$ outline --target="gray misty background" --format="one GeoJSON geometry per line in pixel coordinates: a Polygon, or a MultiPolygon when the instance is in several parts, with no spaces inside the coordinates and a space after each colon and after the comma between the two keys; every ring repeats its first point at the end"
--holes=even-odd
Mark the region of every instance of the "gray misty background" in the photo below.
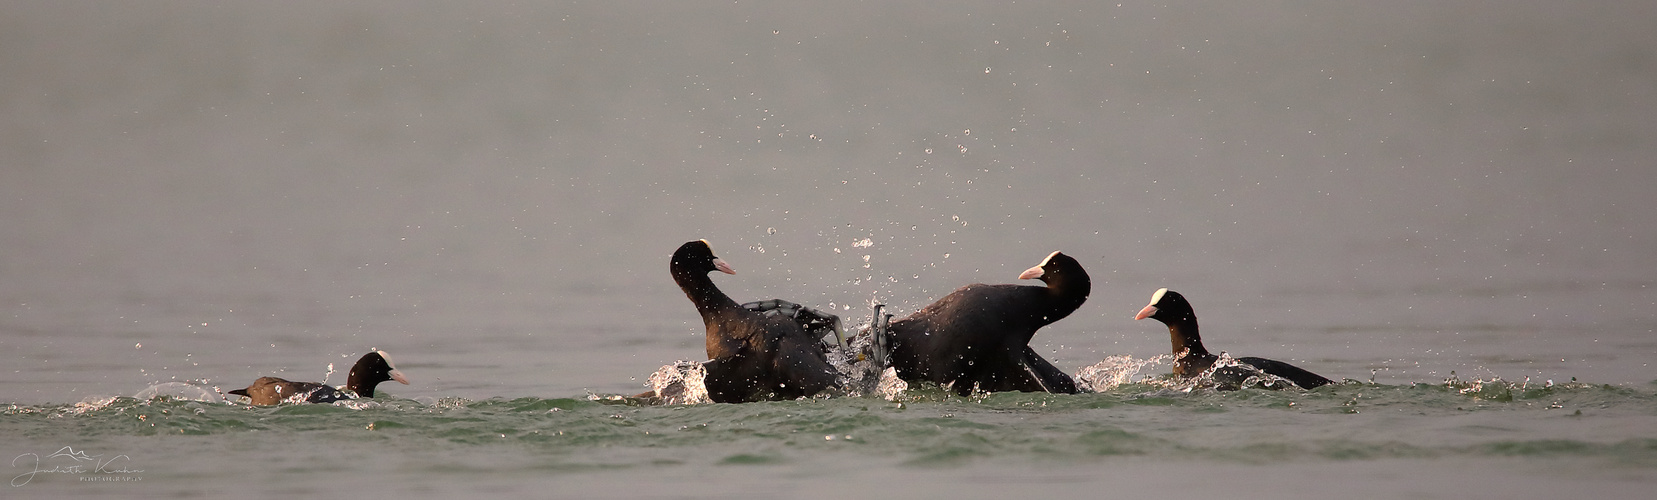
{"type": "Polygon", "coordinates": [[[157,381],[203,379],[230,387],[267,373],[315,379],[373,346],[391,351],[416,384],[393,389],[402,396],[559,397],[634,390],[661,363],[702,357],[701,322],[666,273],[667,257],[680,242],[704,237],[740,274],[715,278],[738,301],[780,297],[836,310],[858,323],[874,297],[907,312],[969,282],[1009,282],[1055,249],[1077,256],[1096,279],[1089,304],[1036,337],[1037,348],[1069,372],[1113,354],[1147,357],[1168,349],[1160,326],[1130,320],[1157,287],[1172,286],[1195,301],[1211,348],[1302,362],[1330,376],[1408,383],[1449,376],[1572,377],[1607,383],[1651,382],[1657,323],[1657,195],[1657,4],[1649,2],[1015,2],[750,4],[742,2],[5,2],[0,10],[0,401],[70,402],[92,394],[129,394],[157,381]]]}

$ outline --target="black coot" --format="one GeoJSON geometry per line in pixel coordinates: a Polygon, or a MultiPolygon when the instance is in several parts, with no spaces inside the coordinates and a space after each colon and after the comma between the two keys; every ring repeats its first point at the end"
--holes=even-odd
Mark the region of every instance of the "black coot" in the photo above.
{"type": "MultiPolygon", "coordinates": [[[[353,398],[353,396],[330,386],[312,382],[294,382],[276,377],[261,377],[247,388],[229,391],[230,394],[248,397],[253,405],[276,405],[298,395],[303,395],[294,402],[324,403],[353,398]]],[[[381,351],[373,351],[363,356],[350,370],[346,387],[360,397],[370,398],[374,396],[375,389],[380,382],[394,380],[406,385],[408,381],[401,371],[395,368],[388,354],[381,351]]]]}
{"type": "Polygon", "coordinates": [[[767,315],[742,307],[717,288],[708,274],[714,271],[736,274],[731,268],[714,254],[705,239],[685,243],[673,254],[670,269],[673,278],[695,306],[706,326],[706,350],[710,360],[704,363],[707,374],[704,379],[711,401],[726,403],[792,399],[815,395],[835,385],[836,374],[817,341],[795,319],[781,315],[767,315]]]}
{"type": "MultiPolygon", "coordinates": [[[[1198,323],[1192,306],[1181,294],[1163,287],[1154,293],[1149,304],[1135,316],[1136,320],[1153,318],[1167,325],[1169,329],[1173,355],[1176,359],[1173,370],[1174,374],[1181,377],[1195,376],[1210,368],[1219,357],[1206,351],[1201,341],[1198,323]]],[[[1283,362],[1255,357],[1243,357],[1234,359],[1269,374],[1289,380],[1305,390],[1333,383],[1332,380],[1283,362]]],[[[1247,374],[1233,374],[1229,378],[1240,379],[1247,374]]],[[[1216,374],[1223,378],[1228,374],[1216,374]]]]}
{"type": "Polygon", "coordinates": [[[975,389],[991,392],[1009,391],[1075,393],[1079,390],[1070,377],[1043,358],[1028,345],[1037,330],[1069,315],[1084,303],[1091,290],[1090,279],[1078,261],[1060,252],[1053,252],[1037,266],[1023,272],[1019,279],[1040,279],[1046,286],[972,284],[961,288],[909,316],[890,322],[891,361],[900,378],[909,381],[928,381],[951,386],[957,394],[968,395],[975,389]]]}

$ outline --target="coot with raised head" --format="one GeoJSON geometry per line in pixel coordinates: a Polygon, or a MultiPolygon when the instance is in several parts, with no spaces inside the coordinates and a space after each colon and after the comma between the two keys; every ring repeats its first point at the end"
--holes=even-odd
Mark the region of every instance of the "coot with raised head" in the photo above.
{"type": "Polygon", "coordinates": [[[744,308],[717,288],[708,273],[716,271],[735,275],[734,270],[715,255],[705,240],[685,242],[673,255],[670,264],[671,275],[697,309],[705,324],[708,361],[703,364],[708,374],[704,379],[711,401],[726,403],[792,399],[815,395],[836,385],[836,371],[828,362],[817,340],[792,318],[784,315],[770,315],[744,308]]]}

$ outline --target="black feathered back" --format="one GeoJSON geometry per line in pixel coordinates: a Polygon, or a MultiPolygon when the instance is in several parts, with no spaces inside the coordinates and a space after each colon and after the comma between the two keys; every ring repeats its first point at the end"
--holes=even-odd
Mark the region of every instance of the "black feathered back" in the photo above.
{"type": "Polygon", "coordinates": [[[930,305],[890,324],[892,339],[892,362],[901,378],[912,381],[923,380],[952,385],[957,393],[964,395],[974,390],[1073,393],[1078,390],[1072,378],[1045,360],[1028,345],[1038,329],[1066,317],[1084,303],[1091,290],[1090,279],[1078,261],[1059,252],[1054,252],[1038,266],[1025,272],[1027,276],[1040,272],[1039,277],[1047,286],[973,284],[960,288],[930,305]]]}

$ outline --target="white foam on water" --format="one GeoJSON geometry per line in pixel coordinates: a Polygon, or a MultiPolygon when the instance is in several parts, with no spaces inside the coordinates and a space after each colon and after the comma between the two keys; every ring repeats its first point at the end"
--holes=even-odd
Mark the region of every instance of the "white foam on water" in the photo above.
{"type": "MultiPolygon", "coordinates": [[[[883,372],[866,353],[871,352],[872,335],[860,334],[848,339],[848,349],[830,349],[827,355],[830,364],[837,369],[840,388],[845,395],[853,397],[877,393],[883,380],[883,372]]],[[[867,327],[861,328],[866,331],[867,327]]]]}
{"type": "Polygon", "coordinates": [[[705,384],[706,371],[701,362],[685,361],[681,360],[669,365],[664,365],[649,377],[648,384],[662,401],[663,405],[682,405],[711,403],[705,384]]]}
{"type": "Polygon", "coordinates": [[[216,388],[182,382],[166,382],[150,386],[136,393],[133,398],[143,401],[152,400],[158,397],[166,396],[174,399],[199,401],[213,403],[223,402],[224,398],[219,394],[216,388]]]}
{"type": "Polygon", "coordinates": [[[876,388],[875,394],[889,401],[894,401],[905,393],[908,388],[908,384],[896,375],[895,367],[888,367],[882,373],[876,388]]]}
{"type": "Polygon", "coordinates": [[[109,406],[119,400],[119,397],[113,396],[90,396],[77,403],[73,406],[74,407],[52,416],[73,415],[79,415],[100,410],[109,406]]]}
{"type": "Polygon", "coordinates": [[[1075,377],[1084,390],[1092,392],[1101,392],[1110,390],[1125,384],[1147,382],[1155,377],[1155,374],[1139,375],[1145,368],[1158,366],[1171,359],[1172,355],[1159,355],[1144,359],[1137,359],[1127,355],[1107,356],[1096,364],[1079,369],[1075,377]]]}
{"type": "MultiPolygon", "coordinates": [[[[849,348],[829,348],[825,357],[835,369],[837,377],[837,386],[823,394],[832,396],[858,397],[873,395],[892,400],[902,395],[907,389],[907,384],[898,378],[893,367],[880,368],[865,352],[869,351],[872,338],[868,335],[858,335],[848,340],[849,348]]],[[[705,384],[706,371],[701,362],[681,361],[661,367],[649,377],[646,385],[650,387],[665,405],[682,405],[711,403],[705,384]]]]}

